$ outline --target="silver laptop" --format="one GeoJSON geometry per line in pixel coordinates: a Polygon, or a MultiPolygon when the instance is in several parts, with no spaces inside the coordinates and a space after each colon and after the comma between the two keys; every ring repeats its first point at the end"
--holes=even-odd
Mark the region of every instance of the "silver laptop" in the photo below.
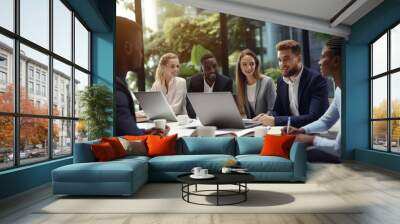
{"type": "Polygon", "coordinates": [[[176,116],[170,105],[168,103],[165,97],[161,92],[157,91],[158,92],[135,92],[134,94],[137,99],[138,100],[141,107],[146,114],[151,120],[158,119],[166,119],[170,121],[176,122],[177,120],[176,116]]]}
{"type": "Polygon", "coordinates": [[[232,95],[230,92],[214,92],[212,93],[188,93],[188,98],[201,122],[205,126],[215,126],[219,129],[244,129],[254,127],[260,125],[259,123],[252,121],[248,119],[242,119],[236,104],[232,95]]]}

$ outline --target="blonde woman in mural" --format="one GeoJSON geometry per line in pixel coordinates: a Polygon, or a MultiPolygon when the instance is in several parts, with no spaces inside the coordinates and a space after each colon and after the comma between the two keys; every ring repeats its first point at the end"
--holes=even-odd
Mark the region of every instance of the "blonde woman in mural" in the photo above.
{"type": "Polygon", "coordinates": [[[179,59],[177,55],[173,53],[167,53],[161,56],[158,66],[156,70],[156,80],[152,86],[151,91],[161,91],[165,95],[167,100],[169,104],[172,108],[176,115],[187,114],[186,109],[186,95],[187,91],[186,86],[186,80],[177,76],[179,69],[179,59]]]}

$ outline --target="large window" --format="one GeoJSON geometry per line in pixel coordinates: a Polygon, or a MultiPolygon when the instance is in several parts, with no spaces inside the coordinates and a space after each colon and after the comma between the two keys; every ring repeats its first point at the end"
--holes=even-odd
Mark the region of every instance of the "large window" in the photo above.
{"type": "Polygon", "coordinates": [[[371,149],[396,153],[400,153],[400,92],[398,88],[400,84],[400,24],[390,29],[382,35],[370,45],[371,59],[371,69],[370,82],[371,88],[370,92],[371,98],[371,149]]]}
{"type": "MultiPolygon", "coordinates": [[[[79,101],[79,92],[86,86],[90,85],[90,32],[86,26],[63,0],[1,0],[0,17],[0,170],[12,168],[24,165],[72,155],[73,144],[76,140],[76,123],[79,119],[79,107],[75,106],[79,101]],[[16,25],[13,21],[19,21],[16,25]]],[[[87,139],[85,126],[79,126],[81,140],[87,139]]]]}

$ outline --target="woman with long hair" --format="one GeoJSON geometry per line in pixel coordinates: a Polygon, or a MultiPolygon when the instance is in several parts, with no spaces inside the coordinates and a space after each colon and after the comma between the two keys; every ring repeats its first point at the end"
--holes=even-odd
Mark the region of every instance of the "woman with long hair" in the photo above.
{"type": "Polygon", "coordinates": [[[179,59],[177,55],[173,53],[167,53],[161,56],[158,66],[156,70],[156,80],[152,86],[151,91],[161,91],[165,95],[168,102],[172,108],[176,115],[183,114],[187,114],[186,109],[186,95],[187,91],[186,86],[186,80],[177,76],[179,69],[179,59]]]}
{"type": "Polygon", "coordinates": [[[246,116],[248,118],[253,118],[259,114],[264,113],[269,114],[273,109],[275,101],[276,96],[276,92],[275,85],[272,79],[260,73],[260,63],[255,53],[248,49],[244,49],[240,54],[237,62],[236,69],[236,75],[237,101],[238,107],[240,112],[242,116],[246,116]]]}

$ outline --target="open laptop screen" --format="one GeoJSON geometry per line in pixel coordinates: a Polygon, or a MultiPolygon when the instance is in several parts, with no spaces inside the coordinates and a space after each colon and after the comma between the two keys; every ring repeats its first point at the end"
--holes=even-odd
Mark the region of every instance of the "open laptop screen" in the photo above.
{"type": "Polygon", "coordinates": [[[134,94],[143,110],[149,118],[150,119],[154,120],[155,119],[166,119],[170,121],[176,122],[177,120],[174,112],[171,107],[168,103],[165,97],[161,92],[157,91],[158,92],[135,92],[134,94]]]}
{"type": "MultiPolygon", "coordinates": [[[[206,126],[209,125],[215,126],[220,129],[224,128],[241,129],[249,127],[245,127],[238,109],[233,97],[230,92],[214,92],[212,93],[188,93],[188,97],[194,109],[202,124],[206,126]]],[[[257,124],[252,125],[256,126],[257,124]]]]}

